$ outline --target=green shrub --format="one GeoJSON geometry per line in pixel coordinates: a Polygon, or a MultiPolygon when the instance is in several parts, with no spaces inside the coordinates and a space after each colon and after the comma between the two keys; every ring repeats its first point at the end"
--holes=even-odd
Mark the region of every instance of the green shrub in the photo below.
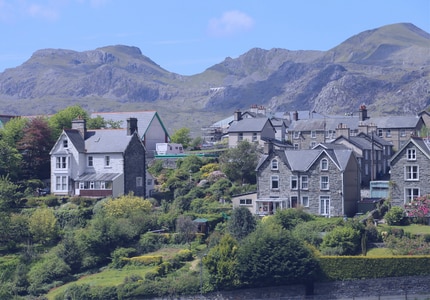
{"type": "Polygon", "coordinates": [[[117,248],[112,254],[112,258],[111,267],[116,268],[122,268],[128,262],[123,258],[128,258],[131,254],[135,254],[136,253],[136,249],[132,248],[117,248]]]}
{"type": "Polygon", "coordinates": [[[168,243],[168,236],[161,234],[149,232],[146,233],[142,235],[141,236],[139,242],[139,249],[141,253],[148,253],[153,252],[159,249],[164,245],[168,243]]]}
{"type": "Polygon", "coordinates": [[[328,233],[324,236],[323,241],[321,245],[321,253],[329,255],[352,255],[358,253],[360,248],[360,231],[348,226],[343,227],[337,227],[328,233]]]}
{"type": "Polygon", "coordinates": [[[182,249],[176,254],[177,258],[181,261],[192,261],[193,259],[193,254],[191,250],[187,249],[182,249]]]}
{"type": "Polygon", "coordinates": [[[396,206],[394,206],[386,213],[384,217],[388,225],[392,226],[395,225],[403,225],[405,221],[405,216],[403,208],[396,206]]]}
{"type": "Polygon", "coordinates": [[[161,255],[157,255],[155,256],[139,256],[128,258],[122,258],[126,261],[138,266],[141,265],[157,265],[161,264],[163,260],[161,255]]]}

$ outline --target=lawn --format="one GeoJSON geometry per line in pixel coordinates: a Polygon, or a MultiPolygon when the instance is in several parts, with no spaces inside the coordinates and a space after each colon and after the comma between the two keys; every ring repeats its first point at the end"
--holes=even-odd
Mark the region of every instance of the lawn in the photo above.
{"type": "Polygon", "coordinates": [[[426,225],[416,224],[412,224],[405,226],[390,226],[386,224],[381,224],[377,227],[380,232],[382,231],[386,231],[389,228],[393,228],[402,229],[405,231],[403,232],[408,232],[412,234],[422,235],[425,234],[430,234],[430,226],[426,225]]]}
{"type": "MultiPolygon", "coordinates": [[[[99,287],[115,286],[119,285],[124,282],[124,279],[133,275],[137,275],[144,278],[146,273],[150,270],[156,267],[153,266],[128,266],[121,269],[113,269],[107,268],[98,273],[81,277],[81,278],[76,281],[70,282],[64,285],[59,287],[52,290],[46,295],[48,300],[54,300],[56,296],[65,290],[69,286],[76,283],[81,284],[88,284],[92,286],[101,286],[99,287]]],[[[157,255],[163,255],[163,261],[165,261],[172,257],[182,249],[180,248],[163,248],[150,254],[157,255]]]]}

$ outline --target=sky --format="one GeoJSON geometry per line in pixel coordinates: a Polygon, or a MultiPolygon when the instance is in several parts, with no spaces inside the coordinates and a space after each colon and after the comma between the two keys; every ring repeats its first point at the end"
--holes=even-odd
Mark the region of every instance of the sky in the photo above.
{"type": "Polygon", "coordinates": [[[430,34],[430,0],[150,0],[0,0],[0,72],[21,65],[37,50],[49,48],[85,51],[111,45],[125,45],[138,47],[143,54],[168,71],[184,75],[192,75],[197,74],[229,57],[236,58],[254,48],[270,49],[277,48],[292,50],[328,50],[338,45],[350,37],[364,31],[391,24],[404,22],[411,23],[430,34]]]}

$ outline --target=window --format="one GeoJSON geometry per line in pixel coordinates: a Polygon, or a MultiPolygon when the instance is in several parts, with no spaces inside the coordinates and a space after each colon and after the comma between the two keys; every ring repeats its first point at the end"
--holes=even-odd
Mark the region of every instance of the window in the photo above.
{"type": "Polygon", "coordinates": [[[416,149],[407,149],[407,159],[410,160],[416,160],[416,149]]]}
{"type": "Polygon", "coordinates": [[[294,150],[298,150],[299,148],[299,144],[295,143],[293,146],[294,150]]]}
{"type": "Polygon", "coordinates": [[[392,130],[388,129],[386,131],[386,137],[390,138],[391,136],[391,131],[392,130]]]}
{"type": "Polygon", "coordinates": [[[309,197],[307,196],[302,196],[301,201],[301,205],[304,207],[309,207],[309,197]]]}
{"type": "Polygon", "coordinates": [[[277,159],[273,159],[271,162],[271,169],[274,170],[278,170],[278,161],[277,159]]]}
{"type": "Polygon", "coordinates": [[[95,189],[95,183],[96,182],[93,181],[89,182],[89,189],[95,189]]]}
{"type": "Polygon", "coordinates": [[[136,187],[142,187],[143,185],[143,178],[141,177],[136,177],[136,187]]]}
{"type": "Polygon", "coordinates": [[[415,165],[413,166],[405,166],[405,180],[419,180],[419,166],[415,165]]]}
{"type": "Polygon", "coordinates": [[[56,157],[56,168],[59,169],[66,169],[67,167],[67,158],[66,156],[62,156],[60,157],[56,157]]]}
{"type": "Polygon", "coordinates": [[[298,131],[294,131],[293,133],[293,137],[294,139],[298,139],[300,136],[300,132],[298,131]]]}
{"type": "Polygon", "coordinates": [[[63,141],[63,148],[68,148],[68,140],[66,137],[63,141]]]}
{"type": "Polygon", "coordinates": [[[110,156],[105,156],[105,166],[108,167],[110,166],[110,156]]]}
{"type": "Polygon", "coordinates": [[[314,141],[313,140],[310,144],[310,149],[312,149],[316,146],[316,142],[314,141]]]}
{"type": "Polygon", "coordinates": [[[324,171],[328,170],[328,160],[326,159],[322,159],[320,165],[320,169],[322,170],[326,170],[324,171]]]}
{"type": "Polygon", "coordinates": [[[320,214],[322,215],[329,216],[330,214],[330,200],[329,196],[320,196],[320,214]]]}
{"type": "Polygon", "coordinates": [[[405,129],[401,129],[400,131],[400,135],[401,137],[405,137],[406,135],[406,130],[405,129]]]}
{"type": "Polygon", "coordinates": [[[252,141],[255,142],[257,141],[257,133],[254,132],[252,136],[252,141]]]}
{"type": "Polygon", "coordinates": [[[147,179],[147,184],[148,186],[152,185],[152,179],[147,179]]]}
{"type": "Polygon", "coordinates": [[[291,196],[291,203],[290,203],[292,208],[297,208],[299,203],[298,202],[298,197],[296,196],[291,196]]]}
{"type": "Polygon", "coordinates": [[[301,176],[301,189],[306,190],[308,189],[308,176],[301,176]]]}
{"type": "Polygon", "coordinates": [[[238,141],[242,141],[243,139],[243,133],[239,133],[238,136],[238,141]]]}
{"type": "Polygon", "coordinates": [[[410,202],[421,195],[420,194],[419,188],[406,188],[405,191],[405,203],[409,203],[410,202]]]}
{"type": "Polygon", "coordinates": [[[252,205],[252,199],[240,199],[239,202],[240,205],[245,205],[249,206],[247,205],[252,205]]]}
{"type": "Polygon", "coordinates": [[[383,130],[382,129],[378,129],[377,134],[379,137],[383,137],[383,130]]]}
{"type": "Polygon", "coordinates": [[[298,177],[294,175],[290,177],[290,181],[291,189],[293,190],[297,190],[298,188],[298,177]]]}
{"type": "Polygon", "coordinates": [[[59,191],[67,191],[67,183],[68,177],[66,176],[56,176],[56,190],[59,191]]]}
{"type": "Polygon", "coordinates": [[[327,176],[321,176],[320,181],[320,189],[323,190],[329,190],[329,177],[327,176]]]}
{"type": "Polygon", "coordinates": [[[79,182],[79,189],[81,190],[85,188],[84,183],[85,182],[79,182]]]}
{"type": "Polygon", "coordinates": [[[101,181],[100,184],[100,189],[106,189],[106,182],[105,181],[101,181]]]}
{"type": "Polygon", "coordinates": [[[279,189],[279,177],[278,175],[275,175],[271,176],[271,189],[279,189]]]}
{"type": "Polygon", "coordinates": [[[88,167],[93,167],[93,156],[88,156],[88,167]]]}
{"type": "Polygon", "coordinates": [[[311,138],[316,138],[316,131],[311,131],[311,138]]]}

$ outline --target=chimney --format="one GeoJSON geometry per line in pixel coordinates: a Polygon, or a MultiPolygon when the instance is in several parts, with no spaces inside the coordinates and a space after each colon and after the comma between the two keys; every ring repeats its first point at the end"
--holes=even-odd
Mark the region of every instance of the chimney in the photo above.
{"type": "Polygon", "coordinates": [[[77,117],[79,118],[77,119],[72,120],[72,129],[78,130],[83,139],[85,139],[86,131],[86,120],[81,117],[77,117]]]}
{"type": "Polygon", "coordinates": [[[242,112],[241,114],[240,110],[236,110],[234,114],[234,121],[240,121],[242,118],[242,112]]]}
{"type": "Polygon", "coordinates": [[[349,127],[345,124],[341,123],[339,123],[336,129],[336,137],[338,137],[342,136],[349,140],[350,137],[350,131],[349,127]]]}
{"type": "Polygon", "coordinates": [[[260,114],[266,115],[266,108],[263,106],[259,106],[257,112],[260,114]]]}
{"type": "Polygon", "coordinates": [[[252,104],[254,105],[251,105],[250,110],[251,113],[257,113],[258,111],[257,105],[256,104],[252,104]]]}
{"type": "Polygon", "coordinates": [[[364,120],[368,119],[367,113],[367,109],[365,105],[363,104],[362,104],[359,109],[359,121],[366,121],[364,120]]]}
{"type": "Polygon", "coordinates": [[[268,141],[270,142],[265,142],[264,145],[264,154],[268,154],[267,155],[273,152],[273,146],[272,142],[268,141]]]}
{"type": "Polygon", "coordinates": [[[299,117],[298,116],[298,111],[294,111],[293,114],[293,121],[298,121],[299,117]]]}
{"type": "Polygon", "coordinates": [[[127,135],[131,135],[138,131],[137,122],[137,118],[128,118],[127,121],[127,135]]]}

